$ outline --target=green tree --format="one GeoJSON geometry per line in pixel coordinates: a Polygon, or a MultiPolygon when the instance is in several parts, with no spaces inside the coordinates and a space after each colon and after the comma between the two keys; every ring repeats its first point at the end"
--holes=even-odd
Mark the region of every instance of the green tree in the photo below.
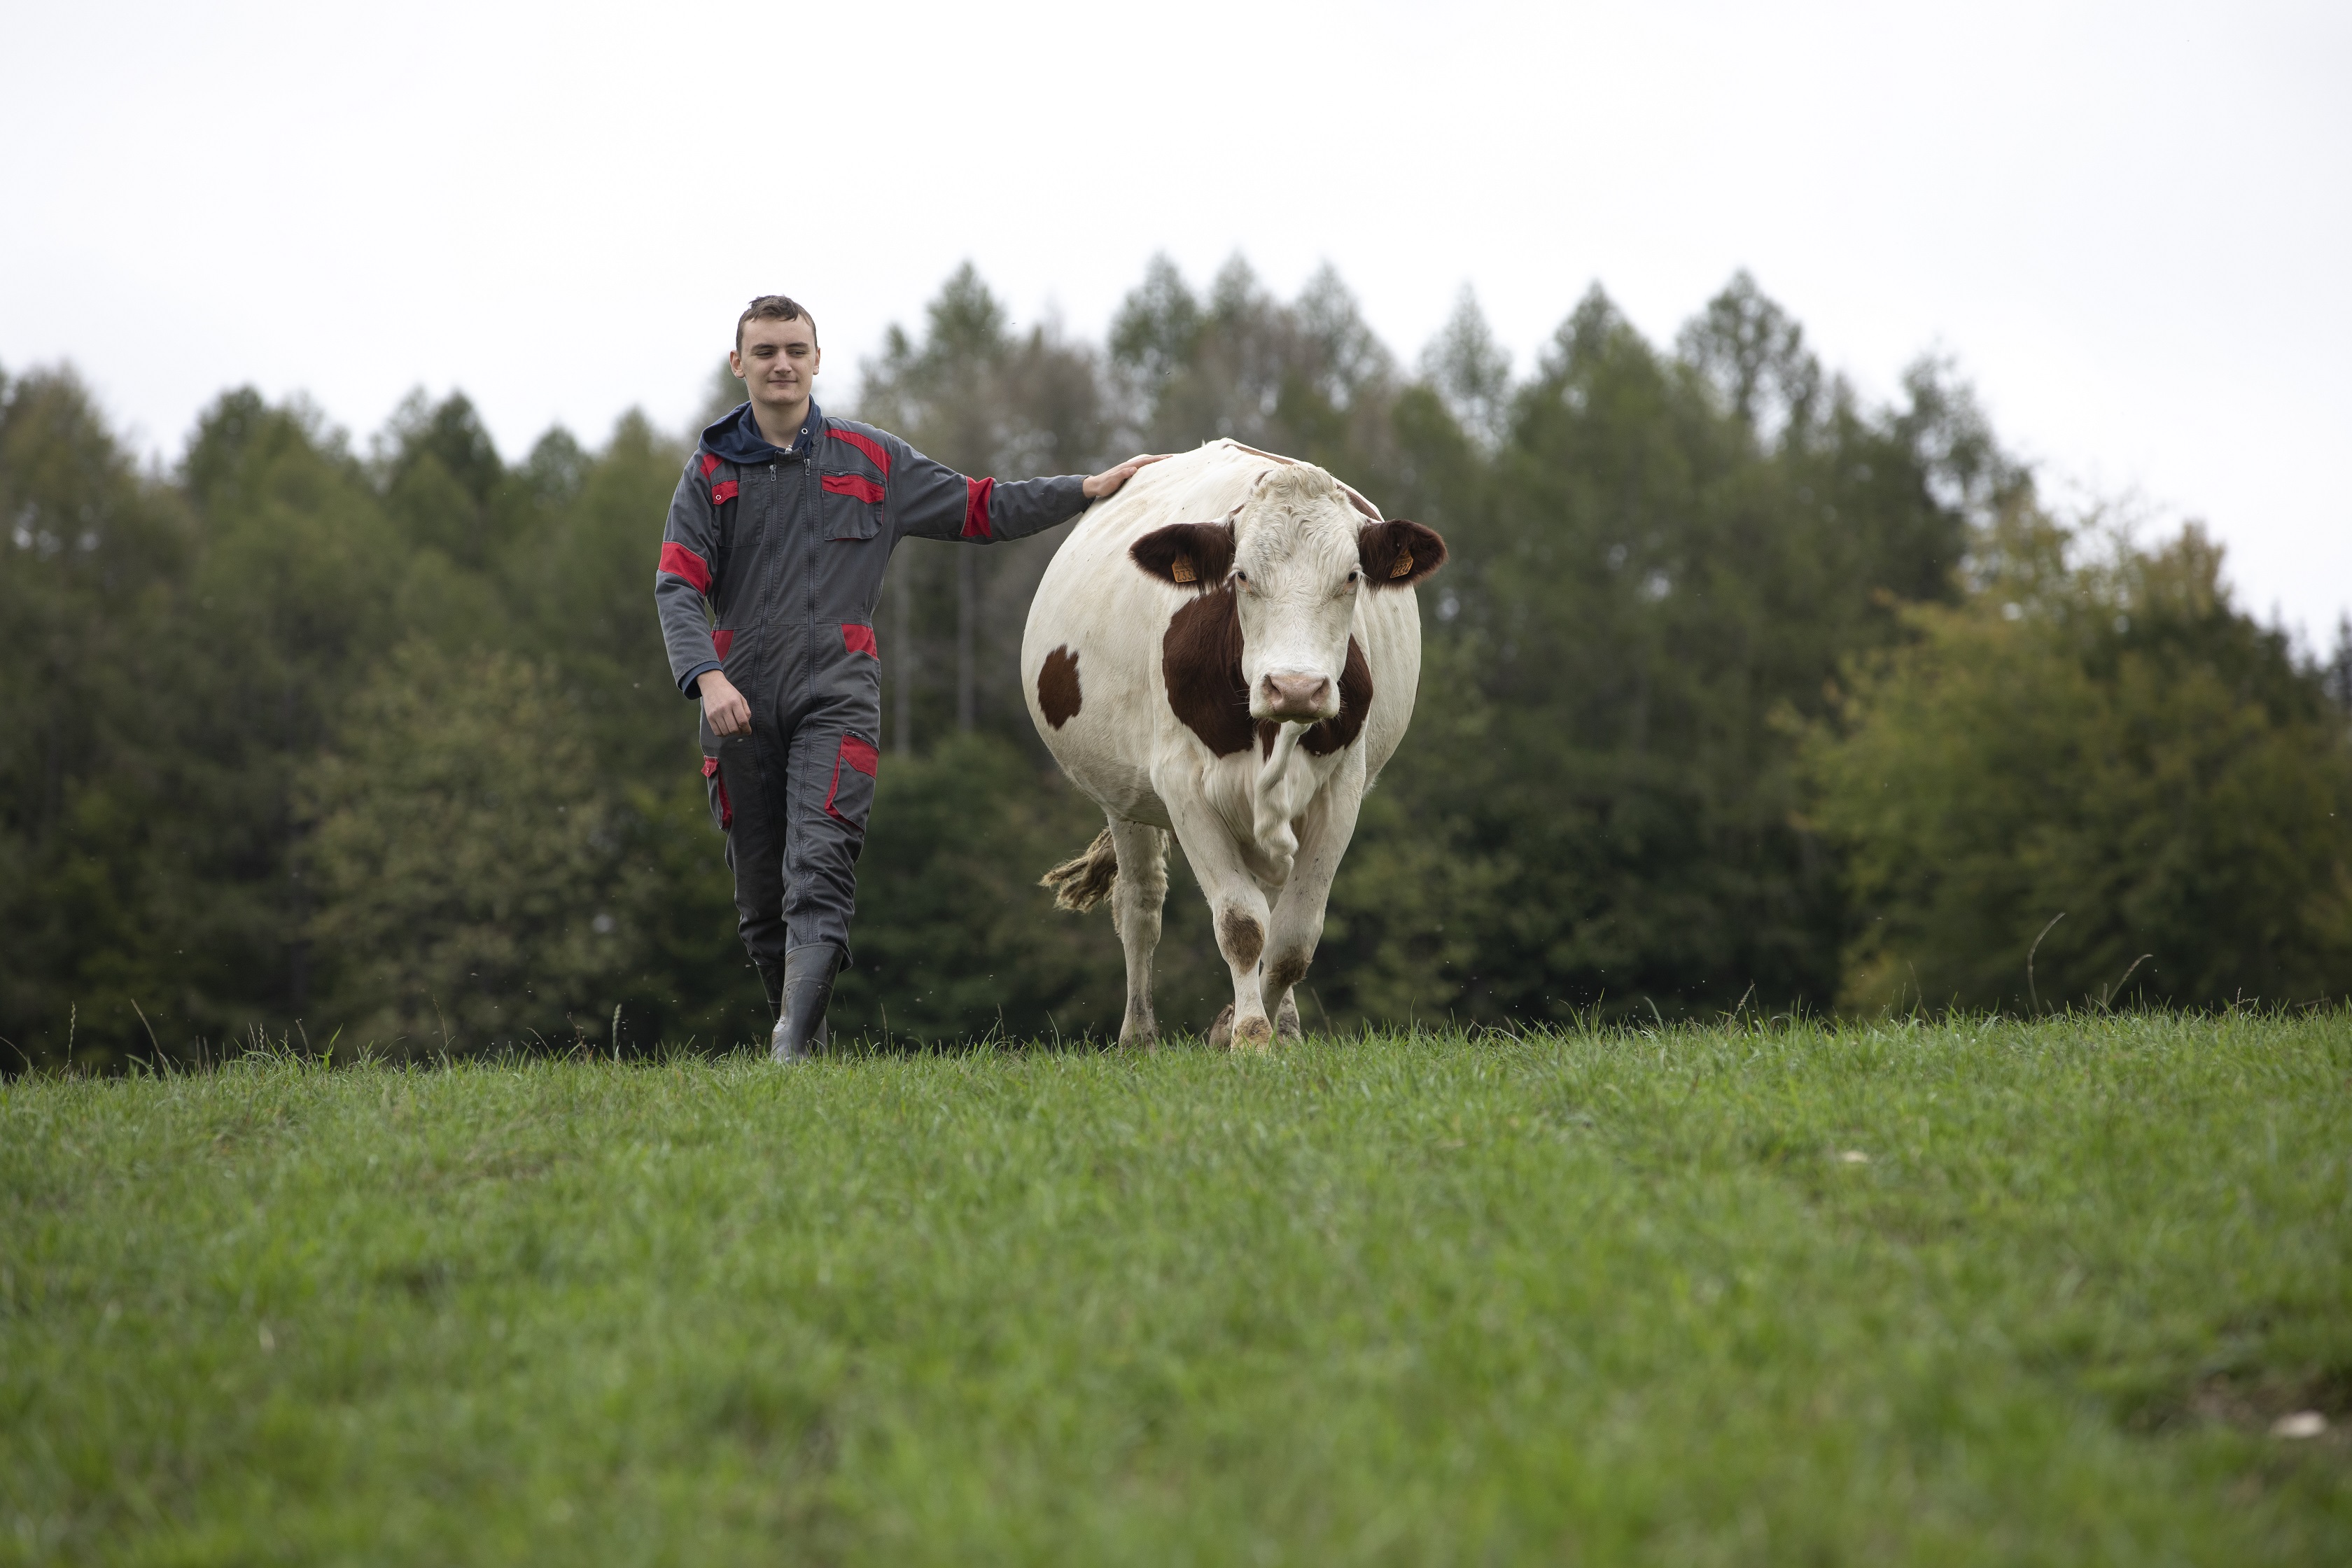
{"type": "Polygon", "coordinates": [[[591,457],[561,430],[541,437],[521,471],[531,483],[532,502],[520,509],[495,575],[495,589],[505,609],[499,626],[473,627],[470,640],[499,642],[546,663],[562,686],[604,771],[615,776],[649,783],[698,770],[698,709],[671,682],[650,595],[663,521],[686,456],[682,444],[633,410],[618,420],[604,447],[591,457]]]}
{"type": "Polygon", "coordinates": [[[1471,289],[1465,285],[1448,321],[1423,353],[1420,384],[1437,395],[1463,431],[1489,451],[1507,436],[1512,383],[1509,355],[1497,342],[1471,289]]]}
{"type": "Polygon", "coordinates": [[[433,547],[464,567],[478,569],[487,565],[505,540],[521,496],[517,494],[494,442],[467,397],[455,393],[436,405],[417,388],[395,410],[379,443],[382,481],[388,507],[417,542],[433,547]]]}
{"type": "Polygon", "coordinates": [[[2021,506],[1986,543],[1990,574],[1965,605],[1918,606],[1905,613],[1916,639],[1860,662],[1837,725],[1817,730],[1811,761],[1821,792],[1817,818],[1846,847],[1855,900],[1843,1002],[1856,1009],[1916,1004],[2010,1009],[2141,997],[2183,1005],[2305,1001],[2352,994],[2352,731],[2316,670],[2298,666],[2284,637],[2234,611],[2220,576],[2221,552],[2193,528],[2152,552],[2113,541],[2105,557],[2070,567],[2068,532],[2021,506]]]}
{"type": "Polygon", "coordinates": [[[454,654],[418,640],[403,646],[352,702],[351,722],[307,773],[305,800],[318,825],[307,858],[323,900],[312,930],[340,954],[335,1001],[351,1039],[419,1053],[604,1038],[631,945],[633,912],[620,900],[626,862],[614,791],[555,679],[542,668],[499,650],[454,654]]]}
{"type": "Polygon", "coordinates": [[[310,1000],[310,892],[295,864],[300,834],[289,784],[386,635],[405,585],[401,553],[359,468],[301,408],[273,409],[249,390],[225,395],[200,420],[175,485],[137,474],[68,375],[17,384],[7,422],[19,440],[1,461],[22,522],[5,591],[26,595],[25,615],[6,617],[26,639],[6,655],[7,688],[25,695],[38,781],[11,784],[21,900],[0,914],[21,963],[5,1033],[54,1055],[71,1028],[77,1055],[94,1063],[159,1048],[174,1055],[257,1026],[293,1030],[310,1000]]]}
{"type": "Polygon", "coordinates": [[[1325,266],[1288,305],[1268,294],[1238,255],[1221,269],[1202,302],[1165,257],[1154,258],[1141,285],[1124,300],[1110,329],[1110,359],[1126,420],[1147,449],[1178,452],[1221,437],[1315,461],[1364,483],[1387,455],[1386,414],[1395,378],[1391,356],[1370,330],[1334,269],[1325,266]]]}
{"type": "Polygon", "coordinates": [[[624,1042],[645,1044],[662,1037],[729,1046],[761,1032],[760,984],[740,943],[719,833],[709,816],[695,703],[682,697],[669,678],[649,593],[661,523],[685,458],[684,447],[634,411],[620,418],[603,447],[590,455],[561,430],[543,436],[522,468],[535,499],[510,540],[499,569],[502,594],[511,608],[507,647],[534,661],[561,692],[568,722],[588,755],[618,844],[620,881],[612,901],[625,941],[603,951],[614,965],[605,979],[624,1007],[624,1042]]]}
{"type": "Polygon", "coordinates": [[[167,664],[186,572],[200,545],[194,520],[176,494],[138,471],[70,370],[0,378],[0,512],[10,531],[0,549],[0,1033],[26,1061],[58,1061],[70,1047],[100,1063],[144,1044],[132,999],[158,1008],[178,966],[173,900],[159,883],[180,880],[153,848],[158,816],[171,803],[154,755],[172,707],[152,679],[167,664]]]}

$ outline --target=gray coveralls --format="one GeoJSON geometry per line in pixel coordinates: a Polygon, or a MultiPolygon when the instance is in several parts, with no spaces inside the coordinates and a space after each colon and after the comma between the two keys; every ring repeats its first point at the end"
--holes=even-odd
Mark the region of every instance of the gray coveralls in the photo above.
{"type": "Polygon", "coordinates": [[[835,946],[847,966],[856,878],[879,754],[879,661],[873,620],[890,552],[908,535],[979,543],[1034,534],[1085,510],[1080,475],[1004,482],[964,478],[876,426],[825,416],[813,401],[793,447],[780,450],[759,435],[747,403],[707,429],[672,498],[655,589],[670,667],[682,692],[693,698],[700,674],[719,668],[751,704],[751,733],[720,740],[704,721],[701,737],[713,815],[726,833],[741,937],[755,965],[773,975],[789,952],[817,942],[835,946]]]}

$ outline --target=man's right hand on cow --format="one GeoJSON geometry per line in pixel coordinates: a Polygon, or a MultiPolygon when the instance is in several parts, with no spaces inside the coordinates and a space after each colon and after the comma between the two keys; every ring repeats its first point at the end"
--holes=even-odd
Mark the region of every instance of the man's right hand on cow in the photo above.
{"type": "Polygon", "coordinates": [[[1131,477],[1143,467],[1163,460],[1169,454],[1138,456],[1107,471],[1086,478],[1081,487],[1083,496],[1088,500],[1100,499],[1115,493],[1131,477]]]}
{"type": "Polygon", "coordinates": [[[721,671],[709,670],[698,679],[698,688],[706,719],[711,730],[721,738],[749,734],[751,728],[750,707],[747,700],[721,671]]]}

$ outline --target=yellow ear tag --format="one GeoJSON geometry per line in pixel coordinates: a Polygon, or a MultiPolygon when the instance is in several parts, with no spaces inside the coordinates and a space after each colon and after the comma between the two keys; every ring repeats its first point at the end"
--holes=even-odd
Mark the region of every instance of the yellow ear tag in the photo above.
{"type": "Polygon", "coordinates": [[[1192,558],[1188,555],[1179,555],[1171,564],[1171,574],[1177,584],[1192,584],[1197,582],[1197,574],[1192,558]]]}
{"type": "Polygon", "coordinates": [[[1389,574],[1391,580],[1404,577],[1412,572],[1414,564],[1414,559],[1409,549],[1401,552],[1389,574]]]}

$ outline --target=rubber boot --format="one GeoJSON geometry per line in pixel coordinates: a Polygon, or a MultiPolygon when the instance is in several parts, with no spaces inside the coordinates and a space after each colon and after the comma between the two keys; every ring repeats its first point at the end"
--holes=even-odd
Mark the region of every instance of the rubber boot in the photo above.
{"type": "Polygon", "coordinates": [[[761,979],[765,995],[772,1026],[782,1019],[783,998],[783,973],[782,969],[755,965],[761,979]]]}
{"type": "Polygon", "coordinates": [[[783,1008],[772,1036],[772,1060],[782,1065],[802,1060],[814,1050],[822,1050],[830,1043],[824,1016],[842,955],[839,950],[826,943],[812,943],[788,952],[782,983],[783,1008]]]}

